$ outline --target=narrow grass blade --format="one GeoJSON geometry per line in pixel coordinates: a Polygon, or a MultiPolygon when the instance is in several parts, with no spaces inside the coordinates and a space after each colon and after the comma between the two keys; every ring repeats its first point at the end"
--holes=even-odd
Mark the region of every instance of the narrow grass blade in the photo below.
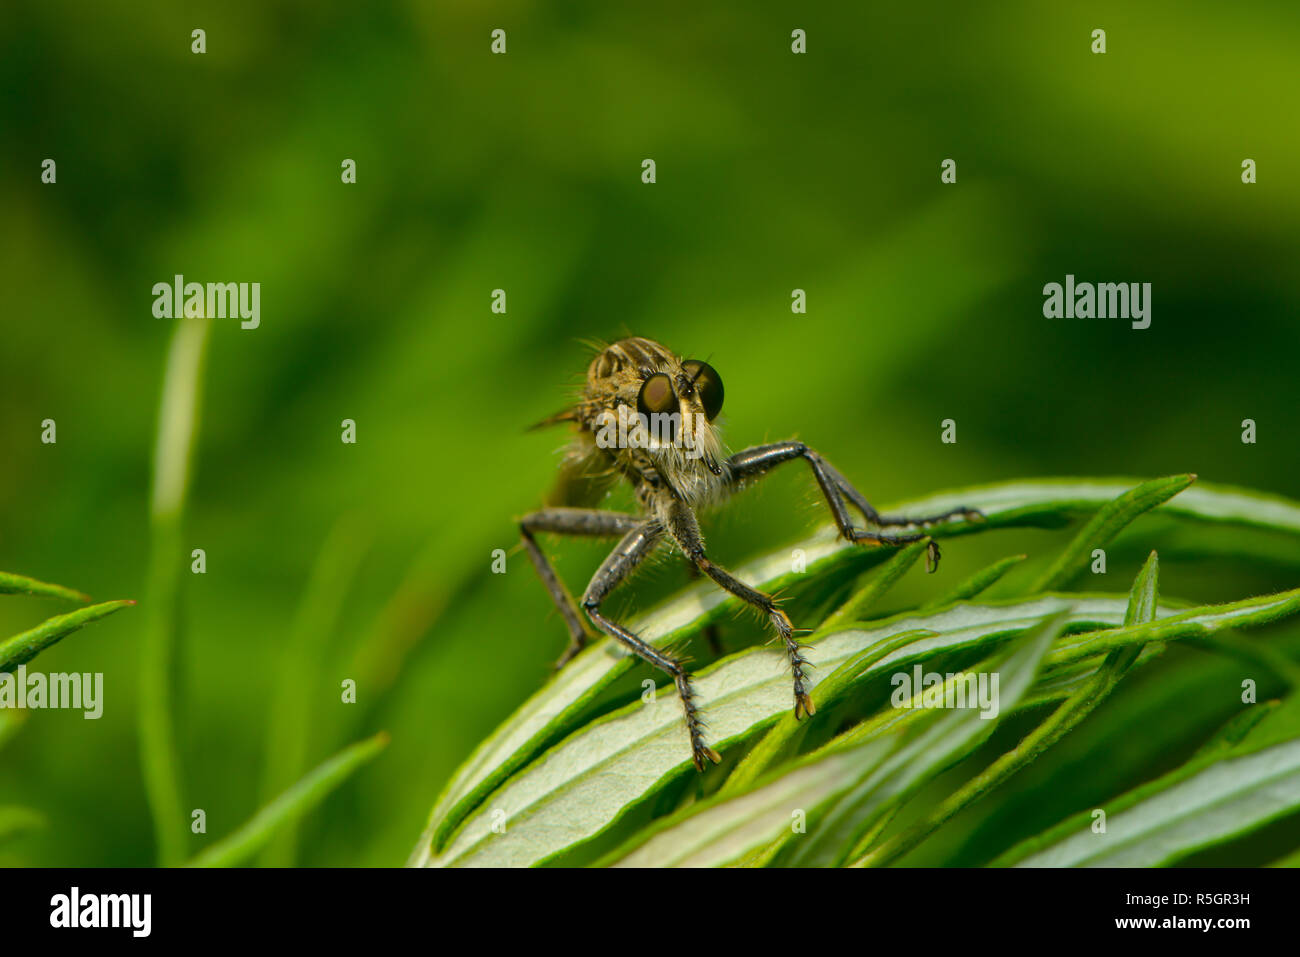
{"type": "Polygon", "coordinates": [[[855,592],[837,609],[827,616],[818,631],[830,631],[854,621],[862,620],[868,609],[878,601],[917,561],[925,552],[929,539],[906,546],[899,550],[878,570],[872,573],[867,583],[855,592]]]}
{"type": "Polygon", "coordinates": [[[1153,867],[1171,865],[1192,852],[1240,836],[1300,808],[1300,696],[1293,695],[1255,721],[1234,719],[1204,748],[1182,766],[1101,806],[1106,815],[1104,830],[1095,830],[1095,810],[1088,809],[1013,847],[994,862],[995,866],[1051,866],[1153,867]]]}
{"type": "MultiPolygon", "coordinates": [[[[1137,660],[1144,646],[1135,644],[1112,652],[1092,677],[1048,718],[1026,736],[1014,750],[1004,754],[991,765],[966,783],[923,819],[873,851],[870,842],[864,841],[853,851],[854,866],[882,866],[898,859],[918,845],[947,821],[1016,774],[1081,723],[1109,694],[1137,660]]],[[[1135,579],[1125,616],[1125,626],[1147,623],[1155,619],[1158,603],[1158,558],[1153,552],[1135,579]]]]}
{"type": "MultiPolygon", "coordinates": [[[[809,830],[807,836],[790,839],[788,862],[794,866],[835,866],[842,865],[857,841],[889,807],[896,806],[929,780],[967,754],[992,733],[1001,715],[1011,712],[1032,685],[1048,647],[1066,625],[1067,612],[1058,612],[1045,619],[1027,636],[989,662],[978,666],[978,671],[999,676],[998,713],[991,721],[978,707],[928,713],[930,724],[844,795],[809,830]]],[[[919,706],[922,694],[918,691],[914,702],[919,706]]]]}
{"type": "Polygon", "coordinates": [[[1023,554],[1006,557],[975,573],[938,598],[922,605],[922,610],[941,607],[974,598],[1001,579],[1009,570],[1025,560],[1028,556],[1023,554]]]}
{"type": "Polygon", "coordinates": [[[133,600],[117,600],[92,605],[60,616],[52,617],[35,628],[0,642],[0,673],[11,672],[20,665],[31,660],[42,651],[89,623],[105,617],[125,607],[136,605],[133,600]]]}
{"type": "Polygon", "coordinates": [[[319,803],[354,772],[379,754],[389,743],[389,734],[383,732],[350,746],[319,766],[300,781],[264,807],[239,830],[201,852],[186,865],[193,867],[226,867],[240,865],[256,854],[271,840],[277,829],[299,818],[319,803]]]}
{"type": "Polygon", "coordinates": [[[1141,801],[1119,801],[1120,808],[1109,810],[1104,834],[1091,831],[1092,819],[1071,821],[1069,836],[1061,835],[1058,840],[1017,862],[1017,866],[1034,867],[1088,866],[1093,867],[1154,867],[1170,864],[1189,853],[1255,829],[1300,807],[1300,739],[1247,755],[1218,761],[1181,781],[1161,780],[1141,791],[1141,801]]]}
{"type": "Polygon", "coordinates": [[[147,601],[142,640],[138,716],[142,767],[146,794],[152,815],[159,864],[172,865],[182,861],[188,835],[182,804],[171,689],[180,577],[185,557],[181,527],[191,474],[191,458],[199,421],[202,378],[211,323],[198,317],[178,321],[169,349],[159,410],[151,496],[151,552],[146,591],[147,601]]]}
{"type": "MultiPolygon", "coordinates": [[[[271,707],[262,785],[263,800],[268,801],[302,775],[307,765],[310,727],[314,724],[312,703],[317,697],[326,640],[334,630],[347,593],[364,552],[363,532],[350,516],[337,522],[321,549],[291,627],[280,668],[283,677],[271,707]]],[[[261,864],[273,867],[292,867],[297,851],[297,823],[289,821],[279,830],[264,853],[261,864]]]]}
{"type": "Polygon", "coordinates": [[[1104,546],[1136,518],[1145,512],[1168,501],[1195,481],[1195,475],[1180,475],[1149,481],[1127,491],[1102,507],[1082,529],[1051,565],[1025,593],[1030,594],[1064,587],[1091,562],[1092,551],[1104,546]]]}
{"type": "MultiPolygon", "coordinates": [[[[810,720],[797,718],[792,710],[783,715],[759,743],[754,746],[728,778],[718,793],[730,795],[749,790],[768,770],[794,754],[805,733],[812,725],[810,720]]],[[[910,630],[876,643],[855,654],[816,684],[811,693],[817,714],[825,716],[835,702],[850,692],[861,676],[878,660],[922,638],[938,637],[937,633],[924,630],[910,630]]]]}
{"type": "Polygon", "coordinates": [[[21,594],[60,598],[82,603],[90,601],[90,597],[78,591],[58,585],[46,583],[24,576],[4,572],[0,572],[0,594],[21,594]]]}
{"type": "Polygon", "coordinates": [[[658,824],[637,837],[635,845],[618,850],[602,863],[619,867],[714,867],[734,865],[763,866],[772,852],[771,845],[815,815],[867,771],[880,765],[896,744],[890,739],[878,739],[852,749],[818,754],[783,773],[772,776],[740,795],[720,794],[658,824]],[[769,851],[753,860],[753,855],[765,849],[769,851]]]}

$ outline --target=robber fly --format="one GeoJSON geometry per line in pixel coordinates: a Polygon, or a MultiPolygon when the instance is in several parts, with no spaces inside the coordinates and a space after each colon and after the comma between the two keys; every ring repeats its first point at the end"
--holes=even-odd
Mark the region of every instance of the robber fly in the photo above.
{"type": "MultiPolygon", "coordinates": [[[[522,518],[520,526],[524,547],[567,625],[572,640],[556,667],[561,667],[583,648],[589,637],[575,603],[534,538],[537,532],[621,539],[596,572],[579,603],[594,626],[672,677],[683,706],[695,767],[703,771],[706,759],[718,764],[720,756],[706,741],[689,673],[675,657],[651,645],[601,611],[605,599],[656,547],[671,541],[696,568],[723,589],[762,612],[784,644],[792,673],[795,718],[814,714],[805,660],[790,620],[771,597],[747,585],[707,556],[695,509],[713,504],[782,463],[802,458],[810,466],[841,535],[850,542],[881,546],[898,546],[925,539],[924,533],[888,533],[890,527],[924,528],[954,517],[981,521],[980,512],[962,507],[924,518],[883,517],[833,466],[807,445],[796,440],[756,446],[724,458],[716,421],[723,405],[724,387],[718,372],[705,361],[681,358],[656,342],[634,336],[606,345],[592,360],[577,404],[537,425],[570,423],[575,433],[563,464],[561,480],[543,508],[522,518]],[[590,507],[620,478],[631,484],[640,507],[639,513],[618,513],[590,507]],[[868,528],[854,526],[848,505],[860,510],[868,528]],[[657,422],[667,428],[646,428],[657,422]]],[[[940,555],[933,539],[928,544],[928,568],[933,573],[940,555]]]]}

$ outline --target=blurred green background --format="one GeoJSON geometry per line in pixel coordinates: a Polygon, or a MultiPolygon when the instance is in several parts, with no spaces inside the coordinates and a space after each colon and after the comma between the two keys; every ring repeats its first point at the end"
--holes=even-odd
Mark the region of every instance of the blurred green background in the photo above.
{"type": "MultiPolygon", "coordinates": [[[[523,429],[562,406],[590,357],[580,338],[643,334],[716,365],[727,384],[726,435],[733,448],[797,435],[817,447],[879,504],[959,485],[1037,475],[1154,475],[1181,471],[1297,497],[1300,193],[1299,11],[1293,3],[827,5],[815,11],[786,4],[386,3],[11,4],[0,7],[0,208],[5,230],[0,388],[0,567],[110,598],[145,598],[151,463],[163,364],[176,321],[152,317],[152,285],[172,278],[261,283],[261,328],[214,320],[182,555],[205,548],[207,575],[183,574],[175,713],[185,806],[206,809],[209,833],[191,851],[241,825],[261,803],[271,701],[295,681],[311,706],[308,765],[382,727],[393,744],[303,822],[300,862],[322,866],[403,862],[441,785],[470,749],[543,682],[567,635],[522,553],[512,552],[506,576],[488,574],[492,549],[515,546],[515,517],[535,506],[552,479],[563,434],[523,429]],[[329,537],[358,561],[335,628],[311,638],[315,675],[284,672],[285,644],[310,576],[329,537]],[[1138,332],[1121,320],[1045,320],[1042,286],[1077,279],[1153,283],[1152,327],[1138,332]],[[358,680],[358,704],[339,704],[339,682],[358,680]],[[940,444],[940,420],[957,419],[958,444],[940,444]],[[492,29],[507,30],[508,54],[489,54],[492,29]],[[791,55],[791,29],[807,30],[808,54],[791,55]],[[790,314],[793,288],[807,290],[808,314],[790,314]],[[57,420],[58,445],[40,444],[44,418],[57,420]],[[57,160],[57,185],[40,184],[44,158],[57,160]],[[957,160],[957,184],[939,183],[944,158],[957,160]],[[1258,444],[1241,443],[1241,420],[1258,422],[1258,444]],[[1258,162],[1258,185],[1240,182],[1245,157],[1258,162]],[[207,54],[190,53],[192,29],[206,29],[207,54]],[[356,185],[339,182],[343,158],[357,161],[356,185]],[[357,421],[357,444],[340,442],[342,419],[357,421]],[[1089,52],[1096,27],[1107,29],[1107,54],[1089,52]],[[508,294],[506,315],[489,311],[494,288],[508,294]],[[640,182],[645,157],[657,161],[657,183],[640,182]]],[[[40,658],[41,670],[105,672],[105,717],[35,712],[0,754],[0,801],[41,808],[49,826],[0,847],[3,864],[151,864],[155,850],[138,757],[136,705],[142,608],[88,627],[40,658]]],[[[733,566],[826,520],[809,475],[794,467],[705,524],[715,555],[733,566]]],[[[1166,594],[1216,601],[1295,585],[1293,562],[1242,568],[1161,562],[1166,594]]],[[[1017,548],[1043,558],[1063,533],[1019,532],[954,540],[939,574],[947,583],[1017,548]]],[[[34,598],[0,601],[0,634],[13,634],[64,608],[34,598]]],[[[575,591],[599,562],[600,547],[546,542],[575,591]]],[[[664,564],[620,598],[628,611],[686,579],[664,564]]],[[[1100,587],[1123,591],[1150,542],[1138,542],[1100,587]]],[[[1148,755],[1116,777],[1153,776],[1148,755]]]]}

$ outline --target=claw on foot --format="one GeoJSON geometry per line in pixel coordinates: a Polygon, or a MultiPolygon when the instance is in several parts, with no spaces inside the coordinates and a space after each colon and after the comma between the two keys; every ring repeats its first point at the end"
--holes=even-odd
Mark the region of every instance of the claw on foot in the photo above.
{"type": "Polygon", "coordinates": [[[804,692],[796,694],[794,713],[797,721],[804,716],[811,717],[817,712],[810,696],[804,692]]]}
{"type": "Polygon", "coordinates": [[[716,750],[702,744],[697,744],[693,750],[693,762],[698,771],[703,772],[705,769],[705,759],[712,761],[715,765],[721,763],[721,757],[716,750]]]}
{"type": "Polygon", "coordinates": [[[934,573],[937,569],[941,554],[938,544],[934,540],[930,540],[927,544],[927,573],[934,573]]]}

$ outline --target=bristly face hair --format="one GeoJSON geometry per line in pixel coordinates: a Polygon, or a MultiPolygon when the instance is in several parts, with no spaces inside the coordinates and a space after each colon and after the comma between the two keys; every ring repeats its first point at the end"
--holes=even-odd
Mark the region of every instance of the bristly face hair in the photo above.
{"type": "Polygon", "coordinates": [[[773,599],[737,579],[707,556],[694,509],[717,501],[781,463],[801,459],[809,464],[841,534],[849,542],[892,547],[927,540],[930,572],[938,568],[939,546],[922,532],[892,533],[882,529],[904,527],[921,530],[951,519],[983,520],[981,513],[964,507],[927,517],[883,517],[829,462],[802,442],[788,441],[753,447],[724,459],[716,422],[725,394],[719,373],[704,360],[684,359],[650,339],[631,337],[604,346],[590,363],[582,393],[574,406],[538,424],[573,423],[575,434],[556,488],[544,509],[523,517],[519,526],[529,556],[566,622],[572,639],[557,668],[583,649],[589,637],[574,602],[533,537],[538,532],[622,539],[591,580],[580,604],[593,625],[672,677],[683,705],[693,761],[699,769],[722,758],[707,744],[690,677],[680,662],[601,613],[601,602],[659,545],[670,538],[697,570],[722,588],[764,614],[785,645],[792,673],[795,717],[814,714],[806,662],[790,621],[773,599]],[[608,442],[604,430],[621,412],[624,417],[671,417],[673,429],[646,442],[608,442]],[[619,476],[631,483],[640,506],[639,515],[589,508],[619,476]],[[868,527],[854,526],[849,506],[860,512],[868,527]]]}

